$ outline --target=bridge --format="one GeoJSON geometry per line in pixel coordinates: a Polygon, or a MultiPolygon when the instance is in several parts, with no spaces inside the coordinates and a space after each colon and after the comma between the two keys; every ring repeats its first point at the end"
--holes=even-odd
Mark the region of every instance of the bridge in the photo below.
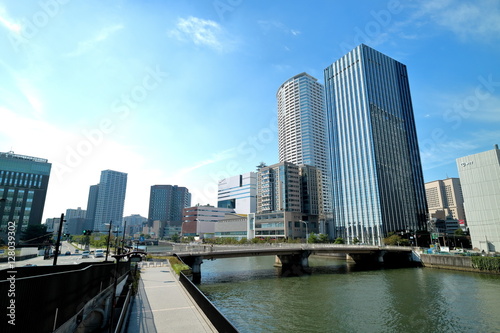
{"type": "Polygon", "coordinates": [[[228,258],[256,256],[276,256],[276,265],[282,267],[282,276],[294,276],[303,274],[308,272],[308,259],[311,254],[343,254],[357,263],[363,265],[371,265],[402,266],[417,261],[413,254],[413,247],[387,246],[359,245],[331,244],[295,244],[275,243],[277,244],[259,245],[220,246],[202,245],[191,246],[182,245],[174,246],[174,252],[178,257],[191,267],[193,275],[193,282],[198,283],[201,281],[201,265],[204,259],[209,260],[228,258]]]}

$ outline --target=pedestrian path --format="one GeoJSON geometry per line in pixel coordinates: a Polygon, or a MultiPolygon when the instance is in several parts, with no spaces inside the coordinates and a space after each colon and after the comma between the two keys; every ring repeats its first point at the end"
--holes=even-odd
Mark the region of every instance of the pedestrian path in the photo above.
{"type": "Polygon", "coordinates": [[[132,305],[127,330],[128,333],[161,333],[166,332],[170,333],[185,332],[195,333],[218,332],[179,282],[177,276],[168,264],[165,266],[143,266],[141,269],[141,277],[137,294],[132,305]]]}

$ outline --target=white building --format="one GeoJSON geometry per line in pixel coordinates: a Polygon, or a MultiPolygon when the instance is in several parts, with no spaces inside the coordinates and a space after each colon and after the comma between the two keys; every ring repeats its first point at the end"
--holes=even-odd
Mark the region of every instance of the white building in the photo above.
{"type": "Polygon", "coordinates": [[[257,173],[253,172],[249,172],[243,174],[223,179],[218,183],[218,208],[224,208],[233,209],[236,214],[248,214],[256,212],[257,198],[256,200],[257,190],[257,173]]]}
{"type": "Polygon", "coordinates": [[[500,252],[500,151],[497,144],[494,149],[484,152],[459,158],[456,160],[460,178],[464,200],[464,206],[473,247],[488,252],[500,252]]]}
{"type": "MultiPolygon", "coordinates": [[[[321,173],[322,199],[322,212],[329,214],[332,210],[332,204],[330,188],[331,177],[328,165],[329,153],[327,137],[326,112],[324,101],[324,87],[313,77],[306,73],[301,73],[285,81],[279,88],[276,95],[278,111],[278,128],[279,162],[289,162],[299,165],[308,165],[316,167],[321,173]]],[[[333,225],[320,231],[332,235],[333,225]]],[[[332,220],[328,219],[332,225],[332,220]]]]}

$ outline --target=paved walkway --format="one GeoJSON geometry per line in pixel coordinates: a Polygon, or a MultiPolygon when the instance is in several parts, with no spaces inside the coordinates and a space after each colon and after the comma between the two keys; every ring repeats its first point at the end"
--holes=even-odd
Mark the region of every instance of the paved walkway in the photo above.
{"type": "Polygon", "coordinates": [[[138,292],[132,304],[127,330],[128,333],[161,333],[166,332],[170,333],[185,332],[195,333],[218,332],[213,326],[179,282],[177,276],[169,266],[153,267],[143,267],[141,270],[141,278],[138,292]]]}

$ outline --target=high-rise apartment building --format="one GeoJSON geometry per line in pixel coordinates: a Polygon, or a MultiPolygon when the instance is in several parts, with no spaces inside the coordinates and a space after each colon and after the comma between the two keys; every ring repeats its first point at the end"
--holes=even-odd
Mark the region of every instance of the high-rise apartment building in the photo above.
{"type": "Polygon", "coordinates": [[[331,148],[332,192],[334,217],[336,225],[336,234],[350,242],[355,238],[365,243],[381,244],[384,237],[390,232],[410,229],[414,231],[424,229],[427,212],[423,177],[406,66],[399,62],[365,45],[362,44],[326,68],[324,72],[329,142],[331,148]]]}
{"type": "Polygon", "coordinates": [[[463,223],[465,222],[465,213],[463,203],[463,197],[459,178],[446,178],[448,179],[434,181],[425,183],[425,187],[428,210],[428,216],[430,219],[434,218],[442,220],[446,220],[448,217],[459,221],[463,223]]]}
{"type": "Polygon", "coordinates": [[[496,252],[500,251],[500,150],[496,144],[494,149],[484,152],[459,158],[456,160],[463,193],[465,212],[473,247],[488,252],[496,252]]]}
{"type": "Polygon", "coordinates": [[[103,232],[108,231],[109,227],[104,224],[112,223],[113,227],[117,226],[121,226],[123,217],[124,204],[126,191],[127,179],[127,174],[125,173],[111,170],[105,170],[101,172],[100,181],[98,185],[97,198],[94,222],[94,230],[103,232]]]}
{"type": "Polygon", "coordinates": [[[15,226],[14,230],[16,235],[16,240],[19,240],[19,236],[30,225],[40,225],[42,221],[42,217],[50,174],[51,164],[45,159],[15,154],[12,152],[0,152],[0,237],[6,241],[9,224],[9,222],[14,222],[15,226]]]}
{"type": "Polygon", "coordinates": [[[257,201],[256,197],[257,191],[257,174],[254,172],[250,172],[223,179],[218,183],[218,208],[226,208],[233,209],[236,214],[246,214],[255,213],[257,201]]]}
{"type": "Polygon", "coordinates": [[[186,187],[180,187],[176,185],[152,185],[150,192],[150,198],[148,219],[150,223],[157,220],[164,224],[167,223],[172,223],[180,226],[183,219],[183,209],[187,207],[191,206],[191,195],[186,187]]]}
{"type": "Polygon", "coordinates": [[[72,235],[78,235],[82,234],[82,231],[88,229],[92,229],[94,225],[90,225],[86,223],[86,210],[82,210],[80,206],[76,209],[67,209],[66,211],[65,218],[66,222],[64,225],[63,233],[68,233],[72,235]]]}
{"type": "Polygon", "coordinates": [[[327,219],[328,230],[322,231],[332,235],[333,227],[332,220],[329,215],[331,211],[331,201],[330,174],[328,165],[329,155],[326,127],[326,110],[324,102],[324,87],[313,77],[306,73],[301,73],[285,81],[279,88],[276,95],[278,107],[278,128],[279,162],[292,162],[297,165],[310,165],[316,167],[321,172],[322,200],[322,207],[321,211],[328,215],[321,217],[327,219]]]}

